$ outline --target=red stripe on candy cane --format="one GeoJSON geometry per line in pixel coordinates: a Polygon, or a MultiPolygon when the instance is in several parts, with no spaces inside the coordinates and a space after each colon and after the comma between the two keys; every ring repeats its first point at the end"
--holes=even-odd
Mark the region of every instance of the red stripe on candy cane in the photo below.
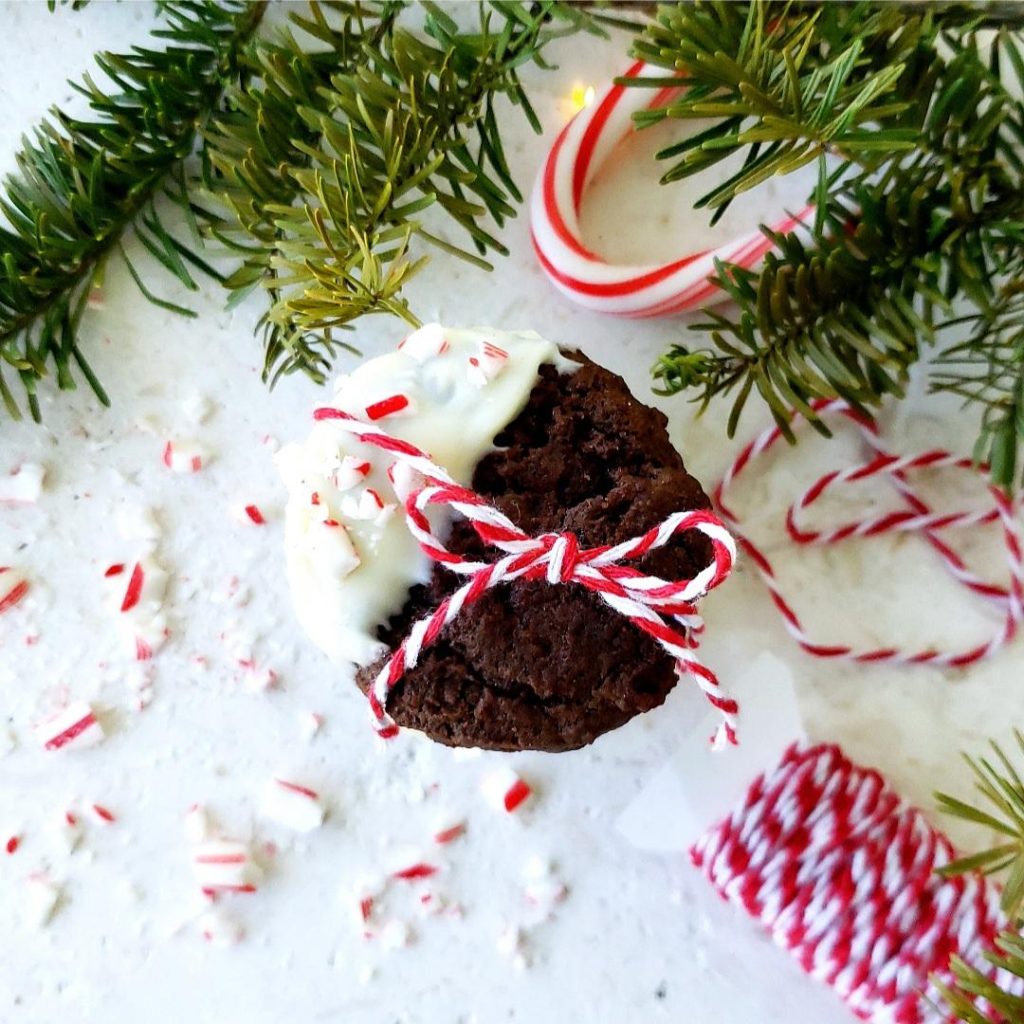
{"type": "MultiPolygon", "coordinates": [[[[557,136],[539,174],[531,197],[530,226],[532,243],[543,270],[560,291],[579,304],[607,314],[631,317],[665,316],[679,313],[721,297],[717,286],[710,283],[716,258],[752,268],[773,245],[759,230],[714,249],[697,251],[665,263],[642,266],[618,266],[609,263],[584,246],[578,217],[587,184],[605,160],[609,159],[618,141],[633,130],[632,113],[664,104],[687,87],[682,80],[679,86],[668,86],[656,91],[617,84],[609,85],[593,105],[580,111],[557,136]]],[[[794,217],[785,217],[772,226],[776,231],[789,232],[812,217],[813,207],[807,207],[794,217]]],[[[663,75],[663,71],[636,61],[622,77],[633,78],[663,75]]]]}
{"type": "MultiPolygon", "coordinates": [[[[792,747],[779,765],[754,781],[741,805],[700,839],[691,851],[691,860],[725,900],[745,910],[810,974],[833,988],[858,1018],[880,1024],[942,1024],[950,1018],[937,984],[951,985],[953,957],[964,959],[1008,992],[1024,993],[1024,979],[997,970],[983,955],[994,950],[996,936],[1009,925],[999,910],[999,893],[978,872],[946,879],[937,872],[957,857],[949,840],[931,826],[921,812],[904,802],[877,772],[853,764],[836,746],[792,747]]],[[[988,1006],[979,999],[975,1004],[984,1012],[988,1006]]]]}

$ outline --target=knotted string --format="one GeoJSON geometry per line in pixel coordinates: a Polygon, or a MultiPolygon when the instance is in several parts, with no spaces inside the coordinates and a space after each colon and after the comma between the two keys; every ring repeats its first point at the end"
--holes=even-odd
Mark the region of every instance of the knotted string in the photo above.
{"type": "Polygon", "coordinates": [[[729,576],[736,555],[733,539],[716,516],[705,510],[679,511],[646,533],[615,545],[583,547],[571,532],[528,535],[479,495],[458,483],[417,447],[332,407],[320,407],[313,413],[316,420],[331,420],[362,442],[394,455],[395,463],[389,472],[403,505],[407,526],[426,556],[468,580],[429,614],[418,620],[376,676],[368,695],[377,730],[385,739],[397,735],[398,728],[386,711],[389,693],[452,621],[493,587],[519,580],[544,581],[551,585],[576,584],[590,591],[648,635],[675,659],[677,675],[690,674],[720,715],[721,723],[712,740],[716,748],[736,741],[737,703],[725,693],[715,674],[696,658],[697,637],[703,627],[695,603],[729,576]],[[667,581],[622,563],[639,558],[691,529],[709,538],[713,560],[691,580],[667,581]],[[502,553],[495,561],[474,561],[448,550],[433,530],[425,511],[431,506],[442,506],[465,517],[484,543],[502,553]]]}

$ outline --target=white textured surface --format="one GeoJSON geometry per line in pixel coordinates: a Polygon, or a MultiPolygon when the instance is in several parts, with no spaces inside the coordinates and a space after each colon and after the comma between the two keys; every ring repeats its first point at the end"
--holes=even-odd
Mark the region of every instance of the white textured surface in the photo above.
{"type": "MultiPolygon", "coordinates": [[[[260,354],[250,335],[256,303],[226,314],[218,293],[189,298],[202,315],[188,322],[148,307],[116,265],[109,272],[106,309],[86,315],[87,352],[115,402],[106,412],[85,394],[42,399],[46,425],[0,423],[0,473],[28,460],[46,465],[48,483],[38,505],[0,509],[0,562],[22,566],[34,582],[32,596],[0,622],[0,752],[11,729],[19,744],[0,764],[0,830],[25,836],[15,856],[0,855],[0,1020],[16,1024],[166,1022],[288,1024],[311,1022],[671,1022],[843,1024],[849,1015],[695,878],[682,855],[661,857],[632,850],[613,830],[615,818],[665,760],[700,698],[681,686],[664,708],[575,754],[507,758],[538,792],[522,814],[498,816],[482,801],[478,782],[502,757],[465,758],[414,740],[380,749],[349,679],[301,636],[284,590],[279,511],[283,497],[263,436],[304,436],[316,389],[296,378],[268,394],[259,379],[260,354]],[[157,550],[172,574],[166,605],[173,635],[145,673],[123,659],[112,613],[101,600],[104,567],[137,556],[143,543],[122,539],[112,524],[128,503],[154,506],[163,531],[157,550]],[[430,856],[448,867],[438,884],[465,906],[465,918],[425,917],[364,943],[352,914],[352,895],[376,865],[392,863],[392,847],[422,844],[445,813],[467,817],[468,835],[430,856]],[[206,803],[235,836],[280,844],[258,893],[226,902],[225,946],[204,943],[188,920],[198,916],[182,818],[191,803],[206,803]],[[259,803],[268,772],[302,780],[323,794],[329,814],[322,830],[299,840],[260,821],[259,803]],[[43,753],[30,727],[68,696],[97,703],[109,735],[94,750],[43,753]],[[570,893],[549,921],[531,930],[523,909],[524,871],[532,853],[554,862],[570,893]],[[159,459],[167,436],[199,435],[215,456],[200,474],[171,475],[159,459]],[[118,814],[111,826],[87,818],[78,851],[69,854],[54,825],[66,808],[94,802],[118,814]],[[26,924],[33,872],[47,868],[61,895],[51,923],[40,930],[26,924]],[[199,392],[215,404],[205,424],[195,428],[185,403],[199,392]],[[236,509],[251,502],[266,511],[268,527],[243,525],[236,509]],[[532,964],[517,971],[518,927],[524,926],[532,964]],[[312,710],[326,719],[312,742],[303,723],[312,710]],[[268,668],[280,673],[279,687],[263,690],[268,668]],[[133,710],[150,685],[152,700],[144,712],[133,710]],[[248,937],[232,946],[236,918],[248,937]]],[[[928,806],[935,784],[963,793],[967,776],[955,753],[1024,719],[1020,645],[971,672],[860,670],[812,662],[794,651],[752,572],[743,569],[706,603],[709,631],[704,654],[728,680],[757,649],[769,648],[792,666],[811,736],[840,741],[854,758],[883,767],[905,793],[928,806]]],[[[772,472],[737,489],[737,504],[764,515],[756,530],[821,631],[873,639],[955,641],[989,628],[988,620],[942,580],[913,538],[803,555],[786,550],[777,525],[785,502],[818,467],[848,455],[848,444],[814,442],[771,459],[772,472]]],[[[553,295],[533,263],[522,218],[504,233],[514,253],[490,276],[438,257],[410,292],[423,319],[537,328],[555,341],[581,345],[649,397],[647,369],[666,342],[682,337],[682,322],[626,324],[580,313],[553,295]]],[[[80,14],[47,15],[43,3],[0,5],[8,58],[0,70],[0,162],[8,168],[18,136],[67,91],[61,79],[84,70],[93,48],[137,41],[152,12],[144,5],[95,3],[80,14]]],[[[527,187],[573,82],[604,78],[621,67],[621,44],[575,40],[556,53],[559,72],[526,72],[547,138],[510,128],[508,150],[521,185],[527,187]]],[[[617,200],[588,222],[610,252],[621,235],[687,238],[707,234],[703,217],[685,212],[684,192],[659,192],[641,204],[622,177],[603,186],[617,200]]],[[[662,402],[691,470],[711,482],[737,447],[722,441],[723,407],[695,424],[681,399],[662,402]]],[[[887,427],[908,448],[935,441],[965,449],[973,434],[949,406],[915,397],[887,427]]],[[[358,342],[368,354],[385,350],[403,331],[398,323],[375,320],[360,328],[358,342]]],[[[772,213],[773,196],[762,195],[745,214],[772,213]]]]}

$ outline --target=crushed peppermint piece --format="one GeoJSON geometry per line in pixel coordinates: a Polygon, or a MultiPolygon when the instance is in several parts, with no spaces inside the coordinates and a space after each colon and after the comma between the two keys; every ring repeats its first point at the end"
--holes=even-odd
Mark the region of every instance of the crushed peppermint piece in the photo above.
{"type": "Polygon", "coordinates": [[[469,357],[467,364],[467,378],[474,387],[483,388],[503,370],[509,358],[509,352],[488,341],[482,341],[476,355],[469,357]]]}
{"type": "Polygon", "coordinates": [[[8,855],[12,855],[16,853],[20,846],[21,842],[21,836],[18,834],[12,834],[6,841],[5,846],[5,850],[8,855]]]}
{"type": "Polygon", "coordinates": [[[267,520],[258,506],[254,504],[249,504],[244,506],[243,512],[247,520],[253,524],[261,526],[266,524],[267,520]]]}
{"type": "Polygon", "coordinates": [[[300,731],[303,738],[310,742],[318,735],[322,728],[324,723],[324,716],[317,712],[308,711],[300,713],[298,718],[300,731]]]}
{"type": "Polygon", "coordinates": [[[25,909],[25,916],[28,924],[37,928],[44,927],[50,922],[57,910],[62,896],[62,888],[45,875],[36,874],[27,878],[25,909]]]}
{"type": "Polygon", "coordinates": [[[439,867],[425,862],[419,861],[398,869],[391,873],[391,877],[396,880],[411,881],[416,881],[432,877],[440,871],[439,867]]]}
{"type": "Polygon", "coordinates": [[[434,842],[440,845],[447,845],[464,835],[466,830],[465,820],[447,815],[436,823],[433,836],[434,842]]]}
{"type": "Polygon", "coordinates": [[[339,454],[337,461],[328,472],[328,477],[331,483],[340,491],[345,491],[354,487],[365,479],[372,469],[371,463],[365,459],[350,455],[343,455],[339,454]]]}
{"type": "Polygon", "coordinates": [[[228,839],[207,839],[194,846],[192,860],[194,873],[201,890],[209,897],[221,893],[254,893],[262,874],[252,857],[249,843],[228,839]]]}
{"type": "Polygon", "coordinates": [[[372,403],[365,408],[365,415],[370,421],[375,421],[402,413],[409,414],[413,411],[412,403],[406,395],[400,394],[394,394],[372,403]]]}
{"type": "Polygon", "coordinates": [[[9,475],[0,477],[0,503],[15,503],[24,504],[37,502],[41,494],[45,475],[45,468],[41,465],[31,462],[22,464],[19,468],[9,475]]]}
{"type": "Polygon", "coordinates": [[[200,843],[212,837],[215,831],[212,820],[207,810],[204,806],[197,803],[190,806],[185,815],[184,822],[184,828],[186,839],[192,843],[200,843]]]}
{"type": "Polygon", "coordinates": [[[384,949],[392,951],[409,946],[414,940],[415,936],[409,925],[399,919],[393,919],[386,922],[379,931],[380,943],[384,949]]]}
{"type": "Polygon", "coordinates": [[[130,541],[155,542],[161,537],[161,529],[153,509],[147,506],[134,502],[127,502],[119,506],[115,514],[115,523],[120,536],[124,539],[130,541]]]}
{"type": "Polygon", "coordinates": [[[90,807],[90,810],[97,819],[107,824],[111,824],[116,821],[116,817],[109,809],[102,805],[93,803],[90,807]]]}
{"type": "Polygon", "coordinates": [[[30,587],[28,580],[23,574],[9,566],[0,566],[0,614],[8,611],[19,603],[26,595],[30,587]]]}
{"type": "Polygon", "coordinates": [[[265,815],[281,825],[299,832],[310,832],[320,827],[324,821],[326,812],[319,793],[310,787],[279,777],[274,777],[267,789],[263,805],[263,811],[265,815]]]}
{"type": "Polygon", "coordinates": [[[221,947],[226,947],[238,944],[244,937],[244,929],[239,922],[220,907],[213,907],[203,914],[199,921],[199,930],[204,940],[214,946],[221,947]]]}
{"type": "Polygon", "coordinates": [[[93,746],[104,738],[105,733],[90,704],[83,701],[78,701],[71,704],[46,721],[36,727],[36,735],[46,751],[54,751],[67,748],[82,749],[93,746]]]}
{"type": "Polygon", "coordinates": [[[208,419],[214,410],[214,404],[210,398],[198,392],[194,392],[181,403],[182,412],[189,423],[196,426],[201,425],[208,419]]]}
{"type": "Polygon", "coordinates": [[[507,925],[499,934],[497,941],[497,947],[499,952],[509,957],[517,970],[525,970],[529,965],[528,949],[525,935],[521,927],[513,925],[507,925]]]}
{"type": "Polygon", "coordinates": [[[497,809],[510,813],[517,811],[533,794],[532,788],[511,768],[504,767],[488,772],[481,785],[481,790],[486,799],[497,809]]]}
{"type": "Polygon", "coordinates": [[[399,351],[422,364],[428,360],[444,354],[449,348],[444,329],[440,324],[430,323],[424,325],[407,336],[398,346],[399,351]]]}
{"type": "Polygon", "coordinates": [[[109,579],[120,575],[125,571],[125,567],[124,563],[115,563],[108,566],[104,573],[104,577],[109,579]]]}
{"type": "Polygon", "coordinates": [[[168,440],[165,445],[163,452],[163,461],[165,466],[173,472],[181,473],[201,471],[209,462],[211,454],[207,448],[197,441],[181,439],[176,441],[168,440]]]}
{"type": "Polygon", "coordinates": [[[81,822],[77,814],[72,809],[67,809],[59,814],[54,823],[56,835],[66,852],[73,853],[79,846],[82,840],[83,832],[81,822]]]}
{"type": "MultiPolygon", "coordinates": [[[[168,576],[165,570],[149,555],[132,564],[126,585],[119,585],[120,599],[121,627],[128,651],[139,661],[148,660],[161,648],[169,633],[162,607],[168,576]]],[[[123,568],[115,573],[116,565],[110,567],[104,575],[111,579],[119,581],[127,570],[123,568]]]]}

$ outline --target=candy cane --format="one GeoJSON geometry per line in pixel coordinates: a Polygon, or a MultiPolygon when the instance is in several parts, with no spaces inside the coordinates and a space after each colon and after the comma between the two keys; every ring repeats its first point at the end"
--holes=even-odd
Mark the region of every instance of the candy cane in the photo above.
{"type": "MultiPolygon", "coordinates": [[[[685,311],[722,297],[712,280],[716,259],[753,268],[774,244],[759,229],[718,247],[700,250],[663,264],[618,265],[607,262],[584,245],[578,217],[586,188],[623,138],[633,130],[633,113],[661,106],[686,89],[684,84],[658,89],[613,84],[607,87],[591,106],[580,111],[562,130],[549,152],[536,181],[530,204],[531,237],[538,260],[552,283],[572,301],[593,311],[628,317],[656,317],[685,311]]],[[[784,234],[809,221],[815,208],[806,205],[799,213],[779,219],[772,228],[784,234]]],[[[664,76],[664,71],[637,61],[622,77],[637,79],[664,76]]]]}

